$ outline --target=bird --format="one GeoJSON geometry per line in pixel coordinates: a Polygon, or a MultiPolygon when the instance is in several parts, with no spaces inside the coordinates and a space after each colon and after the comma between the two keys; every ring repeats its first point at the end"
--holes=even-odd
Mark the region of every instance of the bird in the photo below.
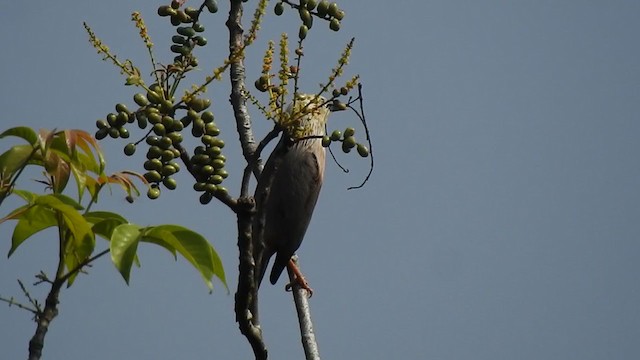
{"type": "MultiPolygon", "coordinates": [[[[330,111],[324,98],[318,95],[299,94],[287,108],[285,118],[290,126],[285,126],[281,138],[266,163],[255,190],[255,197],[257,214],[254,218],[253,234],[254,242],[259,249],[255,258],[256,266],[256,282],[258,288],[266,273],[270,259],[275,255],[275,260],[269,278],[271,284],[276,284],[285,267],[290,263],[291,258],[301,245],[312,216],[323,183],[325,166],[325,149],[322,144],[322,137],[325,133],[325,127],[330,111]]],[[[291,262],[298,283],[312,295],[312,291],[293,262],[291,262]]]]}

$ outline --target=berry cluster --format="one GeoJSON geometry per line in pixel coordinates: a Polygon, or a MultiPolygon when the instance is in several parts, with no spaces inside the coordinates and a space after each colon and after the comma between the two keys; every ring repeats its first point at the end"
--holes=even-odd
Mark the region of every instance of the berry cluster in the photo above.
{"type": "Polygon", "coordinates": [[[326,147],[330,146],[331,142],[342,142],[342,148],[343,152],[348,153],[355,147],[356,147],[358,154],[363,157],[367,157],[369,155],[369,151],[367,147],[362,144],[357,142],[354,136],[355,132],[355,128],[349,127],[342,132],[339,130],[334,130],[330,136],[324,136],[322,140],[322,145],[326,147]]]}

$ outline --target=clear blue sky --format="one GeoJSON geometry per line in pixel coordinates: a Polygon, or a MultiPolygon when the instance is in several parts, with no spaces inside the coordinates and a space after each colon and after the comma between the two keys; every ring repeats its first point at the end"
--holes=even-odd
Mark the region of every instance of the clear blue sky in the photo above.
{"type": "MultiPolygon", "coordinates": [[[[367,116],[373,136],[377,168],[365,189],[347,192],[347,187],[361,182],[367,165],[353,156],[339,156],[353,171],[346,175],[330,162],[319,204],[300,254],[304,269],[316,292],[311,303],[321,354],[326,359],[356,358],[369,359],[640,359],[640,288],[638,284],[640,249],[640,51],[638,47],[640,1],[377,1],[342,1],[347,15],[340,33],[333,33],[317,20],[307,40],[304,88],[314,91],[323,80],[351,35],[357,38],[348,74],[360,73],[364,84],[367,116]]],[[[132,104],[133,89],[122,87],[123,79],[114,67],[100,60],[88,43],[81,23],[86,20],[114,52],[148,70],[148,62],[129,17],[134,9],[143,12],[162,61],[167,61],[168,21],[156,17],[154,1],[114,1],[72,2],[8,1],[0,12],[2,128],[19,125],[48,128],[79,128],[93,131],[94,123],[122,101],[132,104]]],[[[220,285],[211,296],[195,271],[183,260],[174,261],[165,251],[144,245],[139,250],[143,267],[134,271],[128,287],[105,258],[61,295],[60,315],[51,326],[44,353],[46,359],[102,359],[250,358],[252,352],[234,322],[233,299],[220,285]]],[[[186,176],[178,177],[182,187],[154,202],[144,199],[130,206],[118,191],[100,203],[103,209],[116,209],[133,222],[143,224],[180,223],[207,235],[222,257],[233,294],[237,269],[234,216],[222,206],[200,206],[186,176]]],[[[282,281],[276,286],[264,286],[261,294],[263,326],[273,359],[302,358],[294,308],[282,281]]],[[[39,270],[53,272],[55,247],[51,232],[20,247],[12,258],[0,260],[0,294],[20,296],[16,277],[28,283],[39,270]]],[[[25,359],[28,340],[35,328],[28,313],[0,304],[0,358],[25,359]]],[[[231,192],[237,194],[241,165],[228,103],[228,78],[209,93],[228,149],[231,192]]],[[[207,19],[209,45],[202,53],[202,69],[193,81],[201,79],[224,58],[227,40],[224,25],[228,5],[220,0],[221,14],[207,19]]],[[[280,18],[269,16],[252,54],[260,57],[267,41],[286,31],[297,35],[297,13],[280,18]]],[[[123,141],[105,141],[110,170],[141,169],[142,160],[122,156],[123,141]]],[[[341,128],[358,123],[354,117],[336,113],[329,127],[341,128]]],[[[11,226],[3,224],[0,252],[6,254],[10,245],[11,226]]],[[[258,135],[271,126],[252,109],[258,135]]],[[[258,62],[249,63],[250,83],[259,75],[258,62]]],[[[33,293],[43,298],[43,287],[33,293]]]]}

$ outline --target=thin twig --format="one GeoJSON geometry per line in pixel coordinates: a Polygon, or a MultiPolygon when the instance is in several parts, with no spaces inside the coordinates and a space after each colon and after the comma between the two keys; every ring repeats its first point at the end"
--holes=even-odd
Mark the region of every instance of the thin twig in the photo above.
{"type": "MultiPolygon", "coordinates": [[[[302,343],[306,360],[320,360],[319,350],[315,337],[308,298],[308,294],[306,289],[302,288],[296,280],[296,276],[288,266],[287,268],[290,280],[290,284],[292,284],[292,292],[297,311],[302,343]]],[[[294,255],[292,260],[299,268],[298,257],[294,255]]]]}

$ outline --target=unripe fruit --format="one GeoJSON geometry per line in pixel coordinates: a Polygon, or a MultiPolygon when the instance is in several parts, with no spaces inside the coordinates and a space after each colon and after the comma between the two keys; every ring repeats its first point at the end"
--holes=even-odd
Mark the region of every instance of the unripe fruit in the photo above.
{"type": "Polygon", "coordinates": [[[174,9],[169,6],[165,5],[166,6],[160,6],[157,11],[158,15],[162,17],[171,16],[176,14],[176,13],[175,9],[174,9]]]}
{"type": "Polygon", "coordinates": [[[194,28],[190,27],[178,27],[176,30],[178,34],[188,37],[192,37],[195,36],[195,32],[194,28]]]}
{"type": "MultiPolygon", "coordinates": [[[[210,111],[206,111],[201,114],[201,117],[205,124],[209,123],[214,121],[214,114],[210,111]]],[[[196,115],[197,117],[197,114],[196,115]]]]}
{"type": "Polygon", "coordinates": [[[322,0],[317,6],[317,12],[320,17],[325,17],[326,14],[327,16],[329,6],[329,2],[326,0],[322,0]]]}
{"type": "Polygon", "coordinates": [[[146,95],[148,101],[154,104],[159,104],[163,99],[161,93],[153,91],[149,91],[146,95]]]}
{"type": "Polygon", "coordinates": [[[194,18],[198,16],[198,10],[192,7],[188,7],[184,9],[184,12],[191,17],[194,18]]]}
{"type": "Polygon", "coordinates": [[[164,113],[170,113],[173,109],[173,103],[169,100],[162,100],[160,103],[160,110],[164,113]]]}
{"type": "Polygon", "coordinates": [[[345,137],[345,139],[343,141],[343,148],[345,147],[352,148],[356,146],[356,141],[354,137],[352,136],[348,136],[350,137],[345,137]]]}
{"type": "Polygon", "coordinates": [[[223,182],[223,177],[219,175],[214,175],[209,178],[209,182],[213,184],[217,185],[223,182]]]}
{"type": "Polygon", "coordinates": [[[95,137],[97,140],[101,140],[105,138],[109,132],[109,129],[107,128],[103,128],[96,131],[95,136],[95,137]]]}
{"type": "Polygon", "coordinates": [[[361,144],[357,144],[357,151],[359,155],[363,157],[367,157],[369,155],[369,151],[367,147],[365,145],[361,144]]]}
{"type": "Polygon", "coordinates": [[[201,173],[206,176],[213,174],[214,170],[215,170],[213,166],[209,165],[204,165],[206,166],[203,166],[200,172],[201,173]]]}
{"type": "Polygon", "coordinates": [[[120,134],[119,129],[115,127],[111,127],[113,128],[109,128],[108,133],[111,138],[118,138],[120,134]]]}
{"type": "Polygon", "coordinates": [[[348,147],[344,141],[342,144],[342,149],[344,153],[349,153],[352,149],[352,147],[348,147]]]}
{"type": "Polygon", "coordinates": [[[185,38],[179,35],[175,35],[171,37],[173,43],[178,44],[184,44],[186,40],[185,38]]]}
{"type": "Polygon", "coordinates": [[[153,127],[153,131],[156,135],[163,136],[165,135],[166,131],[166,130],[163,124],[159,123],[156,123],[153,127]]]}
{"type": "Polygon", "coordinates": [[[208,135],[212,136],[216,136],[220,134],[220,131],[215,124],[216,123],[209,123],[205,125],[205,133],[208,135]]]}
{"type": "Polygon", "coordinates": [[[207,43],[207,39],[201,36],[196,36],[194,39],[194,40],[198,46],[205,46],[207,43]]]}
{"type": "Polygon", "coordinates": [[[225,187],[219,186],[217,186],[217,188],[216,193],[221,195],[225,195],[229,192],[228,191],[225,187]]]}
{"type": "Polygon", "coordinates": [[[106,118],[109,125],[113,127],[113,126],[117,126],[117,118],[116,114],[110,113],[109,113],[106,118]]]}
{"type": "Polygon", "coordinates": [[[275,14],[278,16],[282,15],[284,11],[284,4],[281,2],[277,2],[274,9],[275,14]]]}
{"type": "Polygon", "coordinates": [[[136,149],[136,145],[132,143],[128,143],[124,148],[124,151],[125,155],[130,156],[134,154],[136,149]]]}
{"type": "Polygon", "coordinates": [[[217,146],[212,146],[206,150],[206,154],[210,156],[215,158],[221,154],[221,148],[217,146]]]}
{"type": "Polygon", "coordinates": [[[330,137],[332,141],[338,141],[342,136],[342,134],[340,130],[334,130],[331,135],[330,137]]]}
{"type": "Polygon", "coordinates": [[[174,159],[175,157],[173,151],[169,150],[165,150],[162,152],[161,159],[163,162],[167,162],[174,159]]]}
{"type": "Polygon", "coordinates": [[[339,7],[338,7],[337,3],[334,2],[329,5],[327,12],[330,16],[335,17],[336,13],[339,11],[339,7]]]}
{"type": "Polygon", "coordinates": [[[202,32],[206,29],[205,28],[202,24],[198,23],[194,23],[196,24],[193,24],[193,30],[196,32],[202,32]]]}
{"type": "Polygon", "coordinates": [[[344,138],[352,137],[355,133],[355,129],[351,127],[349,127],[345,129],[344,134],[344,138]]]}
{"type": "Polygon", "coordinates": [[[220,169],[224,167],[225,163],[225,162],[220,159],[214,159],[211,163],[212,166],[216,169],[220,169]]]}
{"type": "Polygon", "coordinates": [[[160,138],[156,136],[148,136],[145,141],[146,141],[147,144],[151,146],[155,146],[159,145],[160,138]]]}
{"type": "Polygon", "coordinates": [[[306,38],[308,30],[308,27],[305,25],[301,25],[299,29],[299,38],[300,40],[304,40],[306,38]]]}
{"type": "Polygon", "coordinates": [[[116,112],[120,113],[123,112],[127,113],[129,112],[125,104],[119,103],[118,102],[115,107],[116,112]]]}
{"type": "Polygon", "coordinates": [[[161,174],[166,177],[166,176],[170,176],[176,173],[178,171],[171,165],[166,164],[168,165],[164,165],[161,171],[161,174]]]}
{"type": "Polygon", "coordinates": [[[165,136],[159,139],[158,145],[162,150],[166,150],[170,148],[172,144],[172,140],[167,136],[165,136]]]}
{"type": "Polygon", "coordinates": [[[312,18],[310,13],[308,9],[300,7],[302,8],[299,9],[299,14],[300,18],[305,25],[309,26],[309,24],[312,20],[310,19],[312,18]]]}
{"type": "Polygon", "coordinates": [[[173,178],[167,177],[168,178],[163,179],[162,183],[167,189],[172,190],[176,189],[177,185],[177,181],[173,178]]]}
{"type": "Polygon", "coordinates": [[[192,109],[197,112],[200,112],[206,109],[211,105],[211,101],[208,99],[199,98],[195,98],[188,102],[187,105],[192,109]]]}
{"type": "Polygon", "coordinates": [[[322,145],[323,147],[327,147],[330,146],[331,142],[331,138],[328,136],[323,136],[322,141],[322,145]]]}
{"type": "Polygon", "coordinates": [[[144,113],[140,112],[136,117],[138,126],[140,129],[144,129],[148,126],[147,117],[144,113]]]}
{"type": "Polygon", "coordinates": [[[209,193],[213,193],[217,191],[217,187],[216,185],[211,183],[207,183],[205,186],[205,191],[207,191],[209,193]]]}
{"type": "Polygon", "coordinates": [[[207,191],[200,196],[199,200],[202,205],[205,205],[211,202],[213,195],[207,191]]]}
{"type": "Polygon", "coordinates": [[[162,153],[163,149],[162,149],[158,146],[151,146],[148,150],[146,155],[147,159],[156,159],[162,156],[162,153]]]}
{"type": "Polygon", "coordinates": [[[338,20],[342,20],[344,18],[345,14],[343,10],[338,10],[334,15],[334,17],[338,20]]]}
{"type": "Polygon", "coordinates": [[[182,23],[188,23],[192,21],[191,17],[188,15],[183,11],[178,10],[176,14],[177,19],[182,23]]]}
{"type": "Polygon", "coordinates": [[[206,183],[204,182],[198,182],[194,184],[193,189],[198,192],[205,191],[206,183]]]}
{"type": "Polygon", "coordinates": [[[157,199],[160,195],[160,189],[157,187],[150,187],[147,193],[148,198],[152,200],[153,200],[157,199]]]}
{"type": "Polygon", "coordinates": [[[155,169],[144,174],[144,178],[149,182],[159,182],[162,178],[161,174],[157,171],[155,169]]]}
{"type": "Polygon", "coordinates": [[[129,138],[130,134],[128,130],[126,128],[122,127],[121,127],[119,128],[118,129],[119,137],[125,139],[129,138]]]}
{"type": "Polygon", "coordinates": [[[306,4],[306,8],[310,11],[311,11],[315,8],[317,4],[316,0],[308,0],[306,4]]]}
{"type": "Polygon", "coordinates": [[[103,129],[108,128],[108,125],[106,121],[104,120],[97,120],[96,123],[97,128],[99,129],[103,129]]]}
{"type": "Polygon", "coordinates": [[[149,103],[146,97],[141,93],[136,93],[133,98],[135,103],[140,106],[145,106],[149,104],[149,103]]]}
{"type": "Polygon", "coordinates": [[[224,180],[225,179],[228,177],[228,172],[224,169],[216,169],[215,173],[213,174],[221,176],[224,180]]]}
{"type": "Polygon", "coordinates": [[[329,26],[331,30],[335,31],[339,31],[340,29],[340,21],[337,19],[335,18],[331,20],[329,26]]]}
{"type": "Polygon", "coordinates": [[[145,170],[152,171],[152,170],[159,171],[163,168],[163,163],[158,159],[153,158],[155,159],[146,160],[143,166],[145,170]]]}
{"type": "Polygon", "coordinates": [[[210,13],[215,13],[218,11],[218,7],[216,2],[214,1],[216,0],[206,0],[205,3],[205,5],[210,13]]]}

